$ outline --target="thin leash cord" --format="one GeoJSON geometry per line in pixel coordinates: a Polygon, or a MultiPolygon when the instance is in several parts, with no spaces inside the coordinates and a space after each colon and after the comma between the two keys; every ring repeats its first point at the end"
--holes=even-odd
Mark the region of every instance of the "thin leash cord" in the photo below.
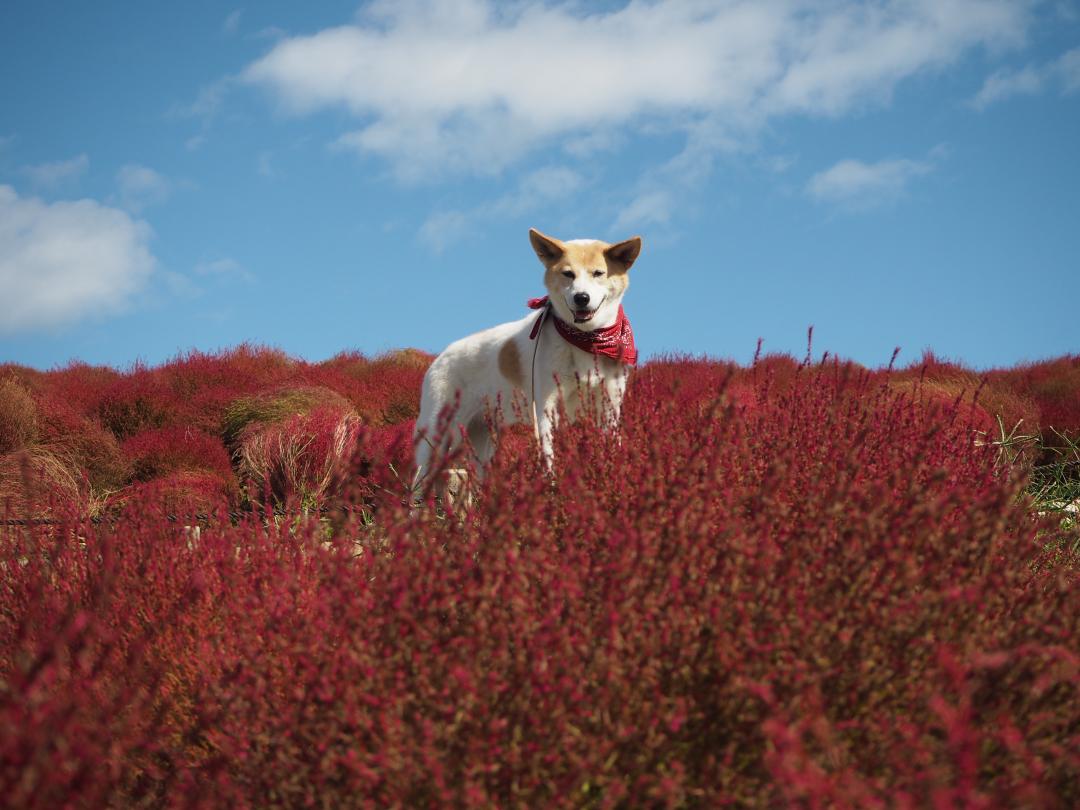
{"type": "Polygon", "coordinates": [[[536,329],[536,338],[532,355],[531,370],[531,376],[530,406],[534,435],[539,444],[540,438],[538,423],[538,417],[536,408],[535,387],[535,374],[536,358],[543,331],[543,326],[550,308],[549,303],[540,314],[540,321],[536,329]]]}

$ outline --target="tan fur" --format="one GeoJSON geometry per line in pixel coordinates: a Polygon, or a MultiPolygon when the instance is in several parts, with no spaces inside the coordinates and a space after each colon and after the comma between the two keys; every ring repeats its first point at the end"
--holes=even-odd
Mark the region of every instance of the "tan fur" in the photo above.
{"type": "Polygon", "coordinates": [[[499,351],[498,358],[498,367],[503,377],[515,387],[519,389],[524,389],[524,376],[519,352],[515,340],[506,340],[499,351]]]}

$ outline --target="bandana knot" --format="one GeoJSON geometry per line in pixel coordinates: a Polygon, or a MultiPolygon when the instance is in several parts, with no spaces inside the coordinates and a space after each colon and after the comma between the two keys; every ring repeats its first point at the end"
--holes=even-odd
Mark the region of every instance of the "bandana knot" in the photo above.
{"type": "MultiPolygon", "coordinates": [[[[565,340],[577,348],[594,355],[607,357],[628,365],[636,364],[638,353],[635,346],[633,334],[629,321],[620,305],[617,318],[614,324],[606,328],[590,331],[580,330],[557,317],[553,318],[556,329],[565,340]]],[[[550,306],[549,296],[531,299],[527,303],[530,309],[545,309],[550,306]]],[[[530,333],[530,339],[536,339],[545,314],[542,312],[537,318],[530,333]]]]}

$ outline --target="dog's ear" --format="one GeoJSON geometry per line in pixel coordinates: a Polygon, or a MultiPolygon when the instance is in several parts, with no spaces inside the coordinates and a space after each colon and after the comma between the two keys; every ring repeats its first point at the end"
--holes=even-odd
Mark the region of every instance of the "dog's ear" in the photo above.
{"type": "Polygon", "coordinates": [[[642,241],[640,236],[635,236],[627,240],[611,245],[604,250],[604,254],[615,270],[620,270],[624,272],[630,268],[636,260],[641,250],[642,241]]]}
{"type": "Polygon", "coordinates": [[[547,236],[535,229],[530,228],[529,235],[531,244],[538,258],[545,266],[549,266],[562,257],[565,253],[565,247],[562,242],[552,237],[547,236]]]}

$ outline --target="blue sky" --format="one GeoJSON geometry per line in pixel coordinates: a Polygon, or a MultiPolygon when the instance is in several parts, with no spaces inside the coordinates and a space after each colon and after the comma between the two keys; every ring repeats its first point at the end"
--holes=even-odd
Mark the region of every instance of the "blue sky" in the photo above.
{"type": "Polygon", "coordinates": [[[526,240],[530,225],[561,238],[645,239],[625,303],[643,353],[681,352],[749,360],[759,336],[767,350],[803,354],[807,326],[815,326],[815,348],[878,366],[900,345],[902,362],[925,349],[984,368],[1080,351],[1080,3],[989,0],[540,2],[402,0],[368,3],[90,3],[6,0],[0,15],[0,359],[46,368],[75,359],[121,366],[251,341],[317,361],[349,348],[369,353],[410,345],[436,352],[458,336],[524,315],[524,299],[542,293],[541,270],[526,240]]]}

